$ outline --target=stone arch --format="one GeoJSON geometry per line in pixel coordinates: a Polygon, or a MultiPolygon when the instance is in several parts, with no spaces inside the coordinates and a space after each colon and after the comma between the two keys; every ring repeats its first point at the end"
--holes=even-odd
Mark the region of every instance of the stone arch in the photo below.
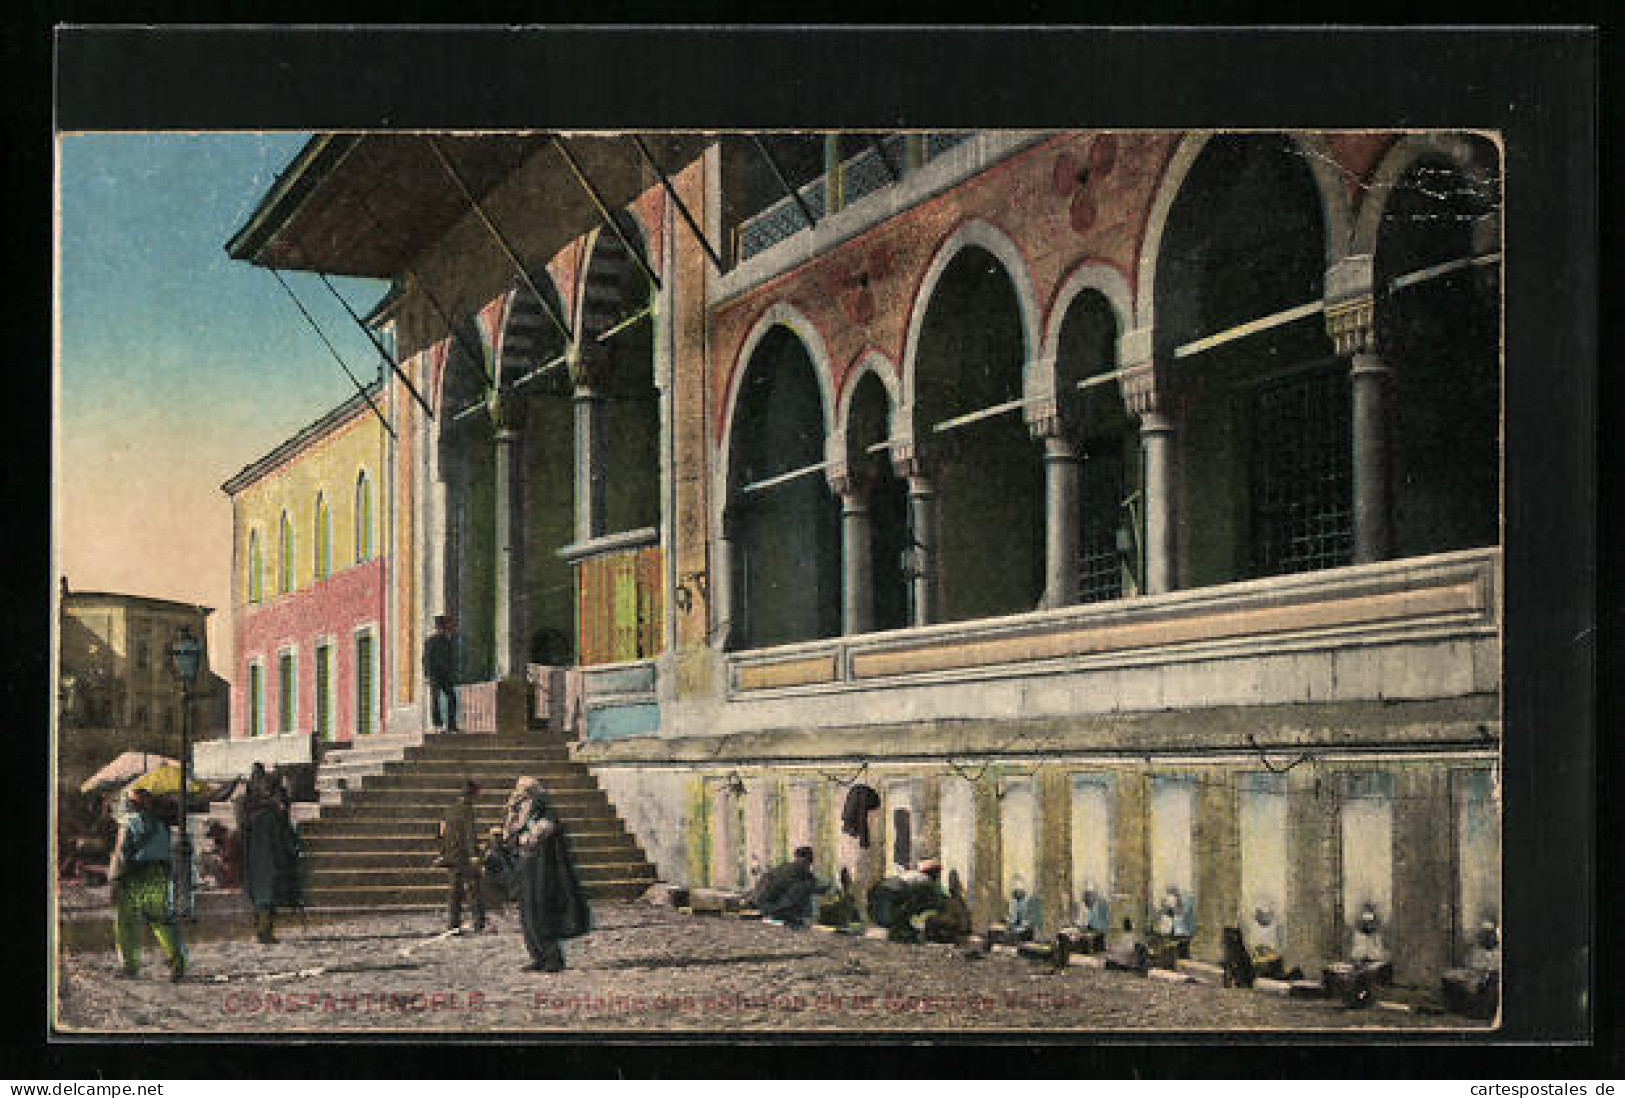
{"type": "Polygon", "coordinates": [[[474,318],[466,317],[454,323],[454,332],[441,341],[434,365],[429,395],[436,412],[434,427],[437,441],[444,442],[457,413],[468,405],[477,386],[484,393],[489,382],[488,362],[474,359],[474,352],[484,353],[474,318]]]}
{"type": "MultiPolygon", "coordinates": [[[[587,235],[583,252],[584,260],[578,272],[571,307],[572,328],[578,348],[602,329],[622,318],[603,312],[606,307],[613,309],[614,298],[626,295],[628,279],[635,279],[644,286],[645,295],[653,291],[647,275],[626,248],[619,235],[601,223],[587,235]]],[[[630,207],[617,211],[616,223],[629,238],[643,258],[653,268],[655,260],[650,251],[651,233],[635,210],[630,207]]]]}
{"type": "MultiPolygon", "coordinates": [[[[507,292],[493,356],[497,364],[497,377],[509,379],[519,376],[566,349],[562,332],[544,307],[536,301],[528,286],[521,281],[507,292]]],[[[548,299],[547,304],[559,318],[565,317],[564,296],[550,269],[542,266],[530,272],[530,279],[548,299]]]]}
{"type": "Polygon", "coordinates": [[[894,365],[879,351],[871,349],[862,353],[843,379],[838,400],[834,429],[830,434],[829,461],[850,463],[858,456],[847,452],[853,400],[864,378],[873,375],[884,388],[888,402],[888,437],[897,439],[904,428],[900,418],[902,403],[900,378],[894,365]]]}
{"type": "Polygon", "coordinates": [[[968,249],[979,248],[991,254],[1000,264],[1011,283],[1018,306],[1023,339],[1023,389],[1029,388],[1034,348],[1039,345],[1039,310],[1025,259],[1007,233],[987,221],[976,219],[961,224],[938,248],[919,283],[911,303],[903,353],[901,423],[905,438],[917,442],[919,437],[914,420],[917,403],[917,359],[924,322],[928,308],[942,278],[955,258],[968,249]]]}
{"type": "Polygon", "coordinates": [[[909,580],[904,562],[909,543],[907,490],[891,459],[891,449],[872,453],[869,447],[898,438],[900,431],[899,377],[881,353],[870,349],[844,377],[837,423],[828,447],[831,484],[842,496],[843,631],[850,633],[899,628],[909,624],[909,580]]]}
{"type": "Polygon", "coordinates": [[[771,305],[760,315],[742,343],[732,365],[723,409],[713,496],[719,522],[732,488],[732,456],[730,442],[740,393],[748,365],[762,342],[774,328],[785,327],[798,339],[811,359],[821,398],[821,409],[826,441],[832,433],[833,415],[837,402],[834,390],[832,361],[825,342],[817,327],[805,314],[789,303],[780,301],[771,305]]]}
{"type": "MultiPolygon", "coordinates": [[[[1215,132],[1201,131],[1186,134],[1179,142],[1162,176],[1142,233],[1135,288],[1134,328],[1146,329],[1153,325],[1156,275],[1168,219],[1190,173],[1215,132]]],[[[1305,157],[1320,198],[1324,239],[1325,264],[1328,268],[1347,254],[1353,222],[1346,193],[1343,172],[1323,138],[1319,134],[1290,132],[1283,134],[1305,157]]]]}
{"type": "MultiPolygon", "coordinates": [[[[1489,187],[1498,187],[1500,148],[1491,138],[1469,133],[1405,134],[1389,149],[1372,174],[1353,230],[1350,255],[1374,255],[1383,216],[1396,186],[1412,168],[1430,159],[1442,159],[1471,179],[1484,180],[1489,187]]],[[[1486,238],[1478,244],[1480,253],[1500,246],[1500,216],[1486,221],[1486,238]]]]}
{"type": "Polygon", "coordinates": [[[726,570],[724,606],[732,645],[761,647],[833,635],[840,631],[840,509],[820,466],[829,451],[834,403],[827,350],[805,319],[786,306],[768,309],[744,344],[732,378],[718,470],[719,528],[724,540],[715,565],[726,570]],[[747,492],[747,480],[758,484],[747,492]]]}
{"type": "Polygon", "coordinates": [[[1045,325],[1040,354],[1035,365],[1027,397],[1032,399],[1043,393],[1054,393],[1056,389],[1056,357],[1061,331],[1071,305],[1084,291],[1093,291],[1101,295],[1110,306],[1116,318],[1120,334],[1129,331],[1134,322],[1134,297],[1126,279],[1116,267],[1099,260],[1086,260],[1067,276],[1054,296],[1045,325]]]}
{"type": "Polygon", "coordinates": [[[1362,211],[1360,245],[1370,245],[1374,351],[1388,370],[1382,388],[1388,475],[1373,479],[1386,493],[1370,553],[1404,557],[1492,545],[1500,541],[1501,483],[1501,374],[1499,264],[1491,260],[1459,269],[1467,258],[1492,256],[1499,246],[1498,149],[1488,138],[1458,133],[1408,135],[1396,143],[1374,171],[1370,207],[1362,211]]]}

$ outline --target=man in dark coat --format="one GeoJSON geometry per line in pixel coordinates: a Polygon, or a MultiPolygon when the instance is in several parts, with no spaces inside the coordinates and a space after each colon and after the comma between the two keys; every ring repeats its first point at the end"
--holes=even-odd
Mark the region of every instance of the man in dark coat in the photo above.
{"type": "Polygon", "coordinates": [[[457,733],[457,703],[455,681],[455,652],[452,617],[445,615],[439,615],[434,618],[435,630],[424,642],[422,655],[423,671],[430,688],[430,706],[432,723],[438,732],[444,724],[446,732],[457,733]],[[444,722],[442,718],[442,703],[444,703],[444,722]]]}
{"type": "Polygon", "coordinates": [[[941,864],[934,859],[926,859],[917,870],[907,872],[901,876],[885,878],[871,888],[867,898],[870,917],[876,925],[887,928],[890,941],[918,942],[924,922],[931,914],[947,907],[948,897],[940,887],[941,864]]]}
{"type": "Polygon", "coordinates": [[[972,919],[958,870],[950,870],[947,896],[942,908],[929,912],[921,932],[926,942],[956,944],[971,934],[972,919]]]}
{"type": "Polygon", "coordinates": [[[814,914],[814,896],[828,890],[829,884],[817,880],[812,871],[814,852],[811,847],[803,846],[796,849],[791,860],[771,869],[758,880],[747,901],[766,917],[781,920],[793,926],[800,926],[810,921],[814,914]]]}
{"type": "Polygon", "coordinates": [[[274,942],[274,916],[276,907],[295,907],[300,901],[299,863],[300,855],[299,841],[290,818],[286,792],[277,781],[268,775],[262,763],[255,762],[249,779],[247,791],[237,810],[245,864],[242,876],[243,885],[253,908],[256,938],[264,945],[274,942]]]}
{"type": "Polygon", "coordinates": [[[486,914],[481,887],[481,854],[474,802],[480,788],[474,781],[467,781],[459,798],[447,810],[440,824],[439,841],[440,847],[438,863],[446,869],[448,874],[447,923],[449,929],[460,929],[465,891],[470,894],[473,910],[473,927],[476,932],[485,930],[486,914]]]}
{"type": "Polygon", "coordinates": [[[560,941],[585,934],[591,927],[590,910],[569,854],[563,825],[547,803],[538,779],[523,776],[517,783],[505,810],[504,838],[517,852],[518,901],[526,947],[530,958],[526,971],[558,972],[566,967],[560,941]]]}

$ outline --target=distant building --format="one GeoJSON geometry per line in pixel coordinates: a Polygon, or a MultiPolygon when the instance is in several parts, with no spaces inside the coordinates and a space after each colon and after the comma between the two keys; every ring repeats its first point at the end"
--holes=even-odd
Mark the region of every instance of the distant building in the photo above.
{"type": "Polygon", "coordinates": [[[209,670],[207,638],[209,607],[130,594],[68,590],[65,581],[60,600],[58,711],[60,774],[65,787],[77,789],[78,783],[121,752],[134,750],[179,757],[183,727],[182,689],[172,669],[168,650],[184,627],[205,647],[197,690],[202,696],[194,713],[194,736],[224,735],[228,720],[228,684],[209,670]]]}
{"type": "Polygon", "coordinates": [[[379,731],[383,680],[379,656],[383,618],[384,555],[379,534],[380,473],[386,436],[364,397],[357,394],[234,475],[221,487],[232,500],[234,533],[232,624],[236,647],[231,738],[317,733],[325,741],[345,741],[379,731]]]}

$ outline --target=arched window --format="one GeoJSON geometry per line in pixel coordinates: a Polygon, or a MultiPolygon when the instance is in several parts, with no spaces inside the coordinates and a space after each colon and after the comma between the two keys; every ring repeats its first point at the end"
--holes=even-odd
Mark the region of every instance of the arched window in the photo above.
{"type": "Polygon", "coordinates": [[[250,533],[248,549],[247,574],[246,579],[247,601],[251,603],[259,603],[263,598],[263,569],[262,552],[257,529],[250,533]]]}
{"type": "Polygon", "coordinates": [[[354,539],[356,563],[366,562],[372,555],[372,522],[370,484],[366,471],[362,470],[358,475],[356,483],[354,515],[355,521],[354,539]]]}
{"type": "Polygon", "coordinates": [[[332,574],[331,532],[331,522],[330,509],[323,493],[319,492],[316,498],[313,529],[314,579],[321,582],[332,574]]]}
{"type": "Polygon", "coordinates": [[[779,325],[766,334],[747,362],[730,431],[730,497],[728,523],[735,531],[733,632],[729,642],[736,647],[761,647],[837,635],[841,629],[840,513],[825,476],[804,475],[783,479],[783,474],[809,468],[824,457],[825,427],[816,368],[803,343],[788,326],[779,325]]]}
{"type": "MultiPolygon", "coordinates": [[[[961,249],[947,265],[925,308],[916,360],[915,434],[938,491],[937,560],[922,567],[925,574],[935,570],[941,621],[967,620],[1027,611],[1039,604],[1044,584],[1044,499],[1041,455],[1019,413],[1026,346],[1017,284],[999,257],[979,245],[961,249]]],[[[924,544],[932,536],[927,531],[911,531],[911,540],[924,544]]]]}
{"type": "Polygon", "coordinates": [[[1183,412],[1178,434],[1183,485],[1174,508],[1181,531],[1177,586],[1190,587],[1349,564],[1352,553],[1350,398],[1347,366],[1336,359],[1316,304],[1323,295],[1326,235],[1320,194],[1306,159],[1291,141],[1276,134],[1216,137],[1202,149],[1170,210],[1154,281],[1157,357],[1176,366],[1183,412]],[[1245,327],[1263,317],[1276,322],[1251,332],[1245,327]]]}
{"type": "Polygon", "coordinates": [[[278,594],[285,594],[293,591],[294,581],[294,541],[293,524],[287,512],[283,512],[280,521],[279,555],[278,566],[278,594]]]}

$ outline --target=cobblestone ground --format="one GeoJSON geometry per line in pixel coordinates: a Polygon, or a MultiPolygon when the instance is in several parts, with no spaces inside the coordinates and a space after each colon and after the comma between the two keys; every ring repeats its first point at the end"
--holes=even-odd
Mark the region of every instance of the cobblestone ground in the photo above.
{"type": "Polygon", "coordinates": [[[668,908],[630,903],[597,905],[595,932],[566,946],[569,970],[554,975],[521,971],[525,953],[516,914],[508,910],[483,934],[446,937],[437,917],[425,911],[306,927],[289,918],[274,945],[234,941],[196,943],[187,979],[174,985],[150,942],[140,978],[116,979],[117,957],[108,951],[69,954],[58,968],[57,1020],[63,1031],[126,1032],[544,1031],[877,1030],[1336,1030],[1471,1026],[1456,1016],[1376,1010],[1350,1011],[1332,1003],[1284,999],[1254,991],[1167,983],[1123,973],[1075,967],[1054,975],[1021,958],[999,955],[969,961],[953,946],[909,946],[731,919],[685,915],[668,908]]]}

